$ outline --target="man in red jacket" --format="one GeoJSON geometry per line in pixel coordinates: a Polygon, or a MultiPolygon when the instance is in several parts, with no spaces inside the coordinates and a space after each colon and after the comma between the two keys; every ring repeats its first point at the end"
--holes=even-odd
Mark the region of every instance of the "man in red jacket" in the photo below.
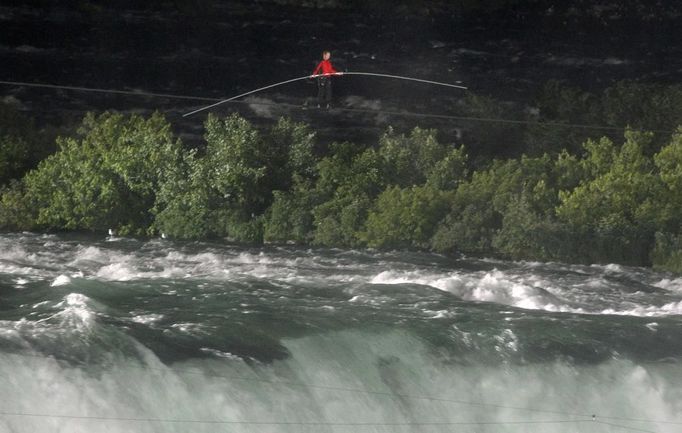
{"type": "Polygon", "coordinates": [[[341,75],[344,73],[336,71],[330,61],[331,53],[325,50],[322,54],[322,61],[320,61],[312,73],[312,77],[318,77],[318,107],[319,109],[324,102],[326,104],[326,108],[331,108],[332,91],[331,82],[331,76],[336,75],[341,75]]]}

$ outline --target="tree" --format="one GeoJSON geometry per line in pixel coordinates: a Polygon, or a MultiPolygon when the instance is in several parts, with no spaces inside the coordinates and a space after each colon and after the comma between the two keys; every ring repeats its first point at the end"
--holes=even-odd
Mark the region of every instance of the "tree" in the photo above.
{"type": "Polygon", "coordinates": [[[425,186],[415,186],[402,189],[397,186],[390,187],[380,194],[374,205],[369,213],[366,224],[366,230],[361,236],[368,246],[377,248],[426,247],[438,224],[448,211],[452,194],[427,185],[425,186]]]}
{"type": "Polygon", "coordinates": [[[534,212],[542,214],[553,208],[557,200],[555,186],[556,182],[553,162],[547,154],[537,158],[524,157],[505,161],[495,160],[488,169],[475,171],[469,181],[463,182],[459,185],[452,199],[452,206],[446,217],[437,229],[431,242],[432,247],[438,251],[451,251],[456,250],[469,253],[490,253],[493,249],[493,238],[496,232],[502,228],[503,218],[509,207],[519,195],[524,194],[528,205],[534,212]]]}
{"type": "Polygon", "coordinates": [[[291,191],[275,191],[273,203],[266,213],[265,218],[264,240],[271,242],[293,242],[301,244],[311,242],[313,238],[314,223],[313,208],[320,203],[313,185],[309,181],[297,180],[291,191]]]}
{"type": "Polygon", "coordinates": [[[590,180],[586,180],[573,190],[560,192],[561,203],[557,208],[557,215],[560,220],[579,231],[587,231],[588,237],[585,238],[586,258],[598,261],[614,261],[623,263],[648,264],[648,253],[651,249],[657,220],[656,198],[661,197],[662,185],[659,178],[653,171],[653,161],[644,155],[643,150],[649,145],[653,134],[638,133],[630,131],[625,134],[626,142],[617,150],[606,141],[586,143],[587,154],[583,162],[588,172],[594,177],[590,180]]]}
{"type": "Polygon", "coordinates": [[[319,164],[320,174],[318,185],[319,196],[322,202],[313,209],[315,230],[314,237],[314,243],[321,245],[334,246],[357,246],[362,244],[359,234],[362,230],[373,199],[386,187],[386,178],[383,174],[384,162],[378,152],[373,149],[369,149],[357,155],[351,157],[350,162],[346,146],[340,146],[342,153],[323,159],[319,164]]]}
{"type": "Polygon", "coordinates": [[[314,135],[307,126],[282,119],[267,132],[261,132],[241,116],[234,114],[223,119],[210,114],[205,125],[207,146],[202,157],[195,150],[187,154],[181,168],[164,183],[156,207],[156,228],[169,235],[182,238],[220,237],[240,242],[259,243],[263,241],[265,228],[269,223],[271,240],[284,236],[281,219],[276,222],[269,218],[274,214],[277,219],[282,216],[278,212],[287,206],[283,201],[298,179],[304,182],[315,176],[314,135]],[[264,215],[276,200],[277,208],[274,213],[264,215]]]}
{"type": "Polygon", "coordinates": [[[676,233],[682,233],[682,127],[680,127],[672,137],[671,142],[660,150],[654,157],[654,162],[658,170],[664,189],[662,197],[658,200],[656,204],[660,214],[659,221],[659,226],[662,231],[676,233]]]}
{"type": "Polygon", "coordinates": [[[156,192],[165,173],[173,168],[179,158],[181,146],[173,137],[170,126],[160,114],[156,113],[146,119],[136,115],[128,116],[112,113],[105,113],[99,116],[92,114],[86,115],[79,130],[79,138],[58,138],[58,152],[41,161],[37,168],[27,174],[24,180],[27,198],[37,209],[36,224],[43,227],[57,229],[103,231],[113,227],[122,234],[144,234],[152,222],[151,209],[155,201],[156,192]]]}

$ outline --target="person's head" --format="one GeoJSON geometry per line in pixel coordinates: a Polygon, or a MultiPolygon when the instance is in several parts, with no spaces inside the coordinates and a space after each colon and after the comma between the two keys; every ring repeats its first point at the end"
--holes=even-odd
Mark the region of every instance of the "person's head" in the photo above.
{"type": "Polygon", "coordinates": [[[327,60],[329,59],[331,55],[330,51],[326,50],[322,52],[322,56],[323,60],[327,60]]]}

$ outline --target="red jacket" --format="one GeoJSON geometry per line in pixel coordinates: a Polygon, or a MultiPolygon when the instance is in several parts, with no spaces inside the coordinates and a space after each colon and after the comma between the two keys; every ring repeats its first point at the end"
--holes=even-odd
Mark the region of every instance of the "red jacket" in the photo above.
{"type": "Polygon", "coordinates": [[[316,67],[312,74],[313,75],[323,74],[324,75],[335,74],[339,72],[337,71],[336,71],[332,65],[330,60],[322,60],[316,67]]]}

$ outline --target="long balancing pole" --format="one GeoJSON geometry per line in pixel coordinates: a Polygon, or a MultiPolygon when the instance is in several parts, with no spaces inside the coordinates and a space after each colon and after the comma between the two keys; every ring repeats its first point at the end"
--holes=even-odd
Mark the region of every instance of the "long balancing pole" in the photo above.
{"type": "MultiPolygon", "coordinates": [[[[307,75],[276,83],[256,89],[240,94],[204,107],[195,110],[184,114],[183,113],[183,118],[194,114],[240,98],[248,95],[279,86],[293,82],[311,78],[315,78],[322,75],[307,75]]],[[[397,79],[413,81],[442,86],[467,90],[467,87],[453,84],[434,81],[410,77],[377,73],[363,72],[342,72],[344,73],[328,74],[323,75],[352,75],[371,76],[397,79]]]]}

